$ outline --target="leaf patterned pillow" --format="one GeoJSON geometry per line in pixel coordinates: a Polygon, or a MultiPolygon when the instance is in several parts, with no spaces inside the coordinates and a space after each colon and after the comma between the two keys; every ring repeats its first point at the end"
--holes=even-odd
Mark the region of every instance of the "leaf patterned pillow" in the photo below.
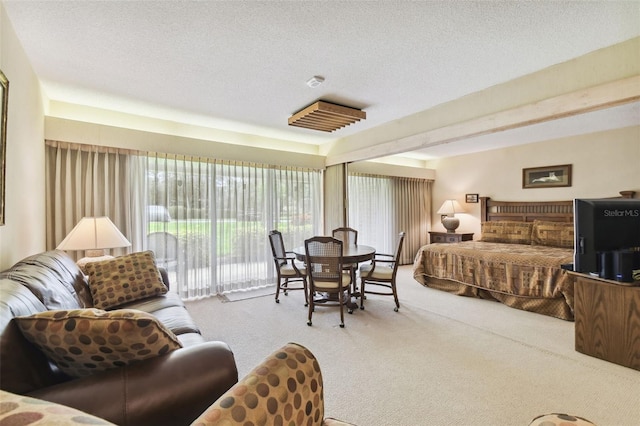
{"type": "Polygon", "coordinates": [[[148,358],[160,356],[182,347],[176,336],[151,314],[133,309],[124,309],[107,311],[92,308],[72,310],[55,310],[42,312],[28,316],[14,317],[24,337],[37,347],[66,374],[72,377],[81,377],[91,375],[97,372],[132,364],[148,358]]]}

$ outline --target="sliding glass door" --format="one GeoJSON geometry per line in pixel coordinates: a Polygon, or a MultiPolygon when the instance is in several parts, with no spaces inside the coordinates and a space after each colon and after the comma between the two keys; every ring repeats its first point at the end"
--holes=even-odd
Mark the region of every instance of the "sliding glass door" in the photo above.
{"type": "Polygon", "coordinates": [[[160,253],[171,254],[173,258],[160,259],[159,263],[165,262],[183,298],[192,298],[268,285],[275,283],[275,273],[267,235],[272,228],[283,232],[287,246],[302,245],[305,238],[316,234],[320,228],[321,206],[320,171],[297,168],[275,167],[247,163],[158,154],[149,155],[147,172],[149,248],[160,253]],[[159,242],[165,247],[153,247],[159,242]]]}

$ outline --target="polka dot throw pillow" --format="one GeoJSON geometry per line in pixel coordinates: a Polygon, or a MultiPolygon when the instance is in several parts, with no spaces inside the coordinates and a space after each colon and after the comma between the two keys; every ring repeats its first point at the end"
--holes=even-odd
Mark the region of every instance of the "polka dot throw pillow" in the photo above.
{"type": "Polygon", "coordinates": [[[95,307],[101,309],[110,309],[129,302],[166,293],[167,289],[162,280],[161,274],[157,268],[153,251],[144,251],[130,254],[103,261],[87,263],[85,267],[89,280],[89,285],[95,307]]]}
{"type": "Polygon", "coordinates": [[[70,407],[42,400],[15,394],[0,390],[0,425],[9,425],[33,426],[42,425],[113,425],[112,423],[70,407]]]}
{"type": "Polygon", "coordinates": [[[123,309],[111,311],[92,309],[46,311],[29,316],[15,317],[16,322],[26,339],[36,346],[67,375],[74,377],[88,376],[97,372],[124,366],[146,359],[166,354],[182,346],[175,335],[158,321],[153,315],[132,309],[123,309]]]}

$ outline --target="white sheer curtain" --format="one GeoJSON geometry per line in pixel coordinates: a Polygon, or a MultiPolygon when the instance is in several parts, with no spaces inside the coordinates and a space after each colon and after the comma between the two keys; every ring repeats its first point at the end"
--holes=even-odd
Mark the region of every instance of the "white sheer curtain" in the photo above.
{"type": "MultiPolygon", "coordinates": [[[[323,174],[319,171],[305,169],[303,168],[280,167],[270,169],[270,190],[266,201],[267,209],[267,222],[269,230],[276,229],[282,233],[285,246],[287,250],[304,245],[304,240],[322,233],[322,213],[323,203],[321,179],[323,174]]],[[[275,282],[275,270],[271,270],[270,280],[275,282]]],[[[270,247],[269,248],[269,256],[271,256],[270,247]]]]}
{"type": "MultiPolygon", "coordinates": [[[[53,250],[84,216],[108,216],[132,244],[132,248],[112,249],[111,254],[120,255],[131,249],[138,250],[142,248],[144,231],[144,224],[139,218],[143,217],[143,202],[138,200],[144,200],[144,180],[139,173],[130,173],[134,169],[138,170],[143,162],[136,151],[61,142],[47,140],[45,169],[46,177],[46,216],[47,224],[46,247],[53,250]]],[[[84,257],[84,252],[69,253],[76,258],[84,257]]]]}
{"type": "Polygon", "coordinates": [[[393,253],[396,230],[395,221],[395,211],[392,201],[392,182],[391,178],[369,176],[365,175],[356,175],[350,174],[348,178],[349,192],[349,226],[358,230],[358,240],[359,244],[374,246],[379,253],[393,253]]]}
{"type": "Polygon", "coordinates": [[[398,233],[402,231],[407,232],[401,257],[401,264],[409,264],[413,262],[413,258],[421,246],[428,243],[428,231],[430,227],[430,219],[431,181],[420,179],[359,174],[353,173],[348,176],[349,194],[349,226],[358,230],[358,240],[360,244],[374,246],[378,252],[390,254],[394,252],[398,233]]]}
{"type": "Polygon", "coordinates": [[[324,235],[331,235],[332,230],[339,227],[345,226],[344,219],[346,194],[344,194],[345,190],[345,172],[346,164],[338,164],[327,167],[325,171],[324,182],[324,198],[325,202],[324,223],[324,235]]]}
{"type": "Polygon", "coordinates": [[[178,240],[177,264],[175,272],[177,290],[182,297],[190,298],[241,290],[273,284],[276,277],[267,236],[270,229],[280,229],[288,246],[301,245],[305,239],[319,231],[321,214],[320,171],[298,168],[278,167],[249,163],[153,153],[148,156],[147,180],[150,211],[166,211],[169,215],[149,217],[149,233],[169,233],[178,240]]]}

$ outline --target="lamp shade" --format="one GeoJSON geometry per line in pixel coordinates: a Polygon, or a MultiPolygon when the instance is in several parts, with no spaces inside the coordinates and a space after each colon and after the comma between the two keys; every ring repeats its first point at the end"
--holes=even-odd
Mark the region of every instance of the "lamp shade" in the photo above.
{"type": "Polygon", "coordinates": [[[131,245],[127,239],[118,229],[108,217],[83,217],[80,221],[67,236],[56,248],[60,250],[97,250],[113,248],[126,247],[131,245]]]}
{"type": "Polygon", "coordinates": [[[456,213],[460,213],[465,211],[464,210],[457,200],[451,199],[445,201],[437,212],[439,214],[452,216],[456,213]]]}

